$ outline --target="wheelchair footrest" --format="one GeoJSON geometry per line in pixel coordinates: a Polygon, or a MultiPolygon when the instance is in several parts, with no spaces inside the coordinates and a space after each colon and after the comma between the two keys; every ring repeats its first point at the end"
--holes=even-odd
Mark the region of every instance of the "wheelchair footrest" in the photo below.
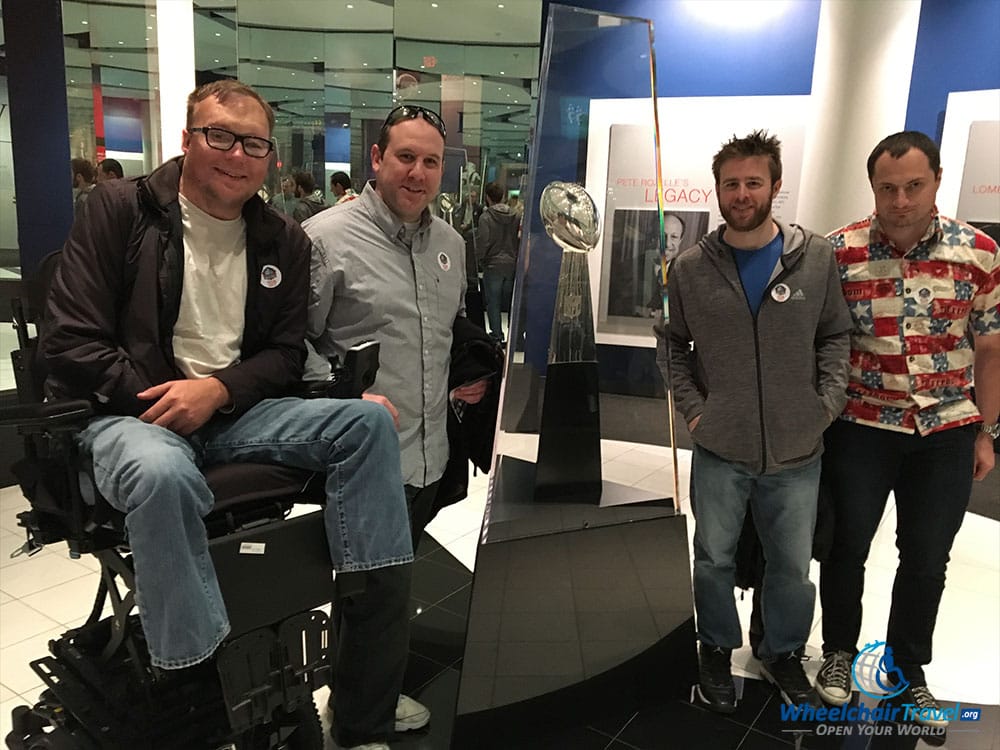
{"type": "Polygon", "coordinates": [[[285,619],[277,629],[261,628],[223,644],[217,652],[217,667],[231,727],[237,733],[268,720],[277,708],[292,712],[305,700],[309,700],[314,689],[323,684],[329,673],[327,638],[327,617],[322,611],[310,611],[285,619]]]}

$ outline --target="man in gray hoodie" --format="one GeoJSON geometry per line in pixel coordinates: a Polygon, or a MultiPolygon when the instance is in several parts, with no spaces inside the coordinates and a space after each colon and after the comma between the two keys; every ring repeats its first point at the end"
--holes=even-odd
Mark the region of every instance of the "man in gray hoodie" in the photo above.
{"type": "Polygon", "coordinates": [[[780,143],[760,130],[725,144],[713,159],[713,172],[724,225],[678,256],[668,274],[671,381],[675,402],[690,430],[694,445],[690,495],[696,522],[693,581],[700,646],[699,694],[710,709],[731,714],[737,705],[730,664],[731,651],[743,642],[734,596],[735,550],[749,502],[767,560],[762,589],[764,636],[760,649],[762,675],[777,687],[785,703],[821,706],[799,660],[812,620],[816,591],[808,576],[816,513],[823,432],[844,408],[848,370],[850,315],[844,299],[831,245],[824,238],[798,226],[781,224],[772,217],[771,206],[781,187],[780,143]]]}
{"type": "Polygon", "coordinates": [[[479,219],[479,239],[477,247],[480,265],[483,269],[483,286],[490,337],[502,343],[504,339],[501,318],[502,307],[505,303],[509,306],[512,297],[519,241],[518,235],[520,219],[504,201],[505,191],[497,182],[487,183],[484,191],[488,206],[479,219]]]}

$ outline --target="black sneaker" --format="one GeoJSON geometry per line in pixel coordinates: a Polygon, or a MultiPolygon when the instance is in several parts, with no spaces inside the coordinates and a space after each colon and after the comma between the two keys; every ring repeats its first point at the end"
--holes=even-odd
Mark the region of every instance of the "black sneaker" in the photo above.
{"type": "Polygon", "coordinates": [[[924,726],[939,727],[947,727],[949,722],[935,698],[926,685],[911,685],[895,700],[899,705],[910,704],[914,706],[914,714],[910,719],[924,726]]]}
{"type": "Polygon", "coordinates": [[[853,658],[850,653],[843,651],[833,651],[824,655],[824,660],[816,679],[815,690],[826,703],[836,707],[846,704],[851,699],[851,670],[853,658]]]}
{"type": "Polygon", "coordinates": [[[730,714],[736,711],[736,691],[731,672],[731,649],[700,644],[699,682],[696,689],[699,699],[711,710],[719,713],[730,714]]]}
{"type": "Polygon", "coordinates": [[[791,653],[770,661],[761,661],[761,675],[778,689],[782,699],[787,705],[795,705],[806,704],[818,709],[823,706],[822,702],[810,683],[802,667],[801,658],[797,653],[791,653]]]}

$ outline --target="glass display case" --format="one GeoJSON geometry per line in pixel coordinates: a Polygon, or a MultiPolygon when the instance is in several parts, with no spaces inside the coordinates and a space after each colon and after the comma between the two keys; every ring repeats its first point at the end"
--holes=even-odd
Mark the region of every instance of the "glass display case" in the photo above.
{"type": "MultiPolygon", "coordinates": [[[[686,519],[677,509],[676,450],[663,451],[663,486],[639,487],[602,476],[607,443],[601,436],[600,349],[595,342],[595,303],[600,293],[602,262],[594,250],[607,236],[600,217],[615,201],[615,184],[598,194],[583,187],[592,182],[590,110],[595,102],[622,99],[648,108],[647,138],[636,139],[628,150],[630,162],[658,171],[652,25],[650,21],[552,4],[549,8],[540,82],[539,115],[532,145],[521,239],[498,427],[485,514],[476,561],[453,740],[454,747],[484,736],[500,737],[517,747],[519,729],[580,719],[590,705],[637,705],[650,695],[687,694],[697,671],[686,519]]],[[[665,305],[660,285],[645,278],[655,261],[663,268],[664,225],[657,184],[650,191],[654,218],[646,228],[653,254],[639,263],[619,263],[612,274],[643,274],[621,285],[648,284],[658,309],[665,305]]],[[[602,181],[613,170],[605,148],[602,181]]]]}

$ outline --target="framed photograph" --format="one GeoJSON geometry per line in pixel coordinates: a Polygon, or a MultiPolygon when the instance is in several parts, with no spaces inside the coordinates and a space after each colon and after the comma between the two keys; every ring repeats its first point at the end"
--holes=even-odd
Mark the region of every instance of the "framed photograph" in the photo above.
{"type": "MultiPolygon", "coordinates": [[[[662,307],[660,274],[661,268],[659,233],[660,229],[658,213],[656,209],[617,209],[611,218],[608,300],[607,316],[648,318],[662,307]]],[[[664,237],[668,262],[683,249],[693,245],[708,232],[710,214],[708,210],[678,210],[664,213],[664,237]]]]}

